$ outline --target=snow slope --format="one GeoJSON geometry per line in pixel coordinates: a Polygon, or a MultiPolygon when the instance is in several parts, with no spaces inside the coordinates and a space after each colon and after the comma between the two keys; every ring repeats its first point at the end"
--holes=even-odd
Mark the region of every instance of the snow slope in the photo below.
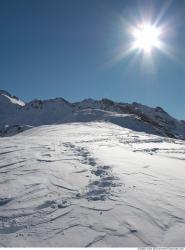
{"type": "Polygon", "coordinates": [[[180,140],[162,137],[134,131],[106,122],[85,122],[81,123],[69,123],[57,125],[50,125],[33,128],[15,136],[11,137],[0,138],[0,246],[32,246],[54,246],[82,246],[121,246],[185,246],[185,240],[184,236],[185,224],[185,142],[180,140]]]}

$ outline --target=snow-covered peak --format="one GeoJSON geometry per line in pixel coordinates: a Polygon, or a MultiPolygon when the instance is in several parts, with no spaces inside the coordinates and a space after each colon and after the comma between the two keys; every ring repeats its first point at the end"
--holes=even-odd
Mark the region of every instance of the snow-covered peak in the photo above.
{"type": "Polygon", "coordinates": [[[11,94],[6,91],[2,90],[0,90],[0,125],[6,125],[10,123],[6,123],[5,120],[14,116],[18,111],[21,108],[25,105],[23,101],[16,97],[11,95],[11,94]]]}
{"type": "Polygon", "coordinates": [[[11,97],[4,94],[1,94],[10,100],[11,103],[12,101],[12,103],[20,106],[24,106],[25,104],[23,101],[14,97],[11,97]]]}
{"type": "Polygon", "coordinates": [[[3,90],[0,90],[0,98],[1,96],[0,102],[12,102],[10,103],[15,104],[20,106],[24,106],[25,104],[25,102],[18,98],[19,97],[13,96],[8,92],[3,90]]]}

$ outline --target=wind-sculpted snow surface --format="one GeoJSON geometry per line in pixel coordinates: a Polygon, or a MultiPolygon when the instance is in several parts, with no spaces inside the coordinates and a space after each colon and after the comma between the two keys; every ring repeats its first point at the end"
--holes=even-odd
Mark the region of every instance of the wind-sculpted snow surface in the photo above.
{"type": "Polygon", "coordinates": [[[0,246],[13,247],[24,246],[28,247],[57,246],[85,247],[110,246],[120,247],[141,246],[184,246],[185,216],[185,141],[172,139],[136,132],[105,122],[59,124],[33,128],[13,137],[0,138],[0,246]]]}

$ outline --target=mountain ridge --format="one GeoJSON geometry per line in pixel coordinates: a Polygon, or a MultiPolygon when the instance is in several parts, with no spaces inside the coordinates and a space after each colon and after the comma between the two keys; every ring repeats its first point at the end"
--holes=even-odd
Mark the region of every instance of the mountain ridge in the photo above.
{"type": "Polygon", "coordinates": [[[145,132],[162,136],[181,139],[185,140],[185,121],[176,119],[171,116],[164,110],[160,107],[153,108],[136,102],[130,103],[118,102],[105,98],[99,100],[95,100],[90,98],[77,102],[69,102],[63,98],[59,97],[59,98],[43,100],[35,99],[26,103],[19,98],[10,94],[10,93],[4,90],[0,90],[0,135],[2,136],[13,135],[33,126],[56,124],[75,122],[106,121],[111,122],[120,126],[131,129],[136,131],[145,132]],[[15,132],[11,132],[15,130],[15,132]]]}

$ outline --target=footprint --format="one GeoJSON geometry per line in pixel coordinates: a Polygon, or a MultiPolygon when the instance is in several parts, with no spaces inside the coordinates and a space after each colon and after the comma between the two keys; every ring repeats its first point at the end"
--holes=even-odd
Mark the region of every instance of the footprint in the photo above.
{"type": "Polygon", "coordinates": [[[4,198],[0,198],[0,206],[2,206],[13,200],[13,198],[9,198],[5,197],[4,198]]]}

